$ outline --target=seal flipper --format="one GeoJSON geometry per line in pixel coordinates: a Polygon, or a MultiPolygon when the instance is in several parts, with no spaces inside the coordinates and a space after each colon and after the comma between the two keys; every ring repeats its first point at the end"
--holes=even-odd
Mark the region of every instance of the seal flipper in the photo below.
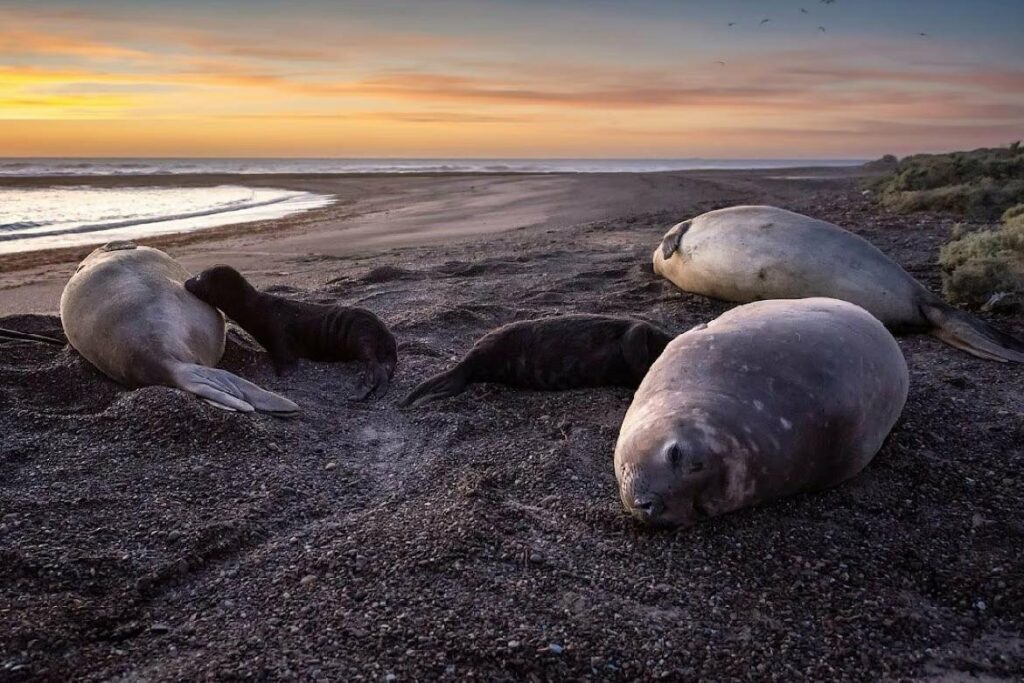
{"type": "Polygon", "coordinates": [[[999,330],[974,316],[956,309],[944,302],[936,300],[921,305],[921,311],[925,318],[934,326],[930,333],[947,343],[980,358],[1004,362],[1012,361],[1024,363],[1024,342],[999,330]]]}
{"type": "Polygon", "coordinates": [[[678,249],[681,239],[692,223],[692,219],[677,223],[664,236],[661,245],[662,254],[665,259],[670,258],[678,249]]]}
{"type": "Polygon", "coordinates": [[[464,365],[460,363],[450,370],[434,376],[418,385],[401,403],[401,407],[413,407],[441,399],[457,395],[463,392],[469,383],[469,374],[464,365]]]}
{"type": "Polygon", "coordinates": [[[279,415],[291,415],[299,412],[299,407],[288,399],[263,389],[225,370],[194,364],[182,364],[174,368],[173,375],[173,385],[196,395],[218,408],[243,412],[251,412],[255,411],[279,415]]]}
{"type": "Polygon", "coordinates": [[[390,376],[388,370],[383,364],[375,362],[369,362],[359,383],[359,387],[361,391],[353,400],[358,401],[363,401],[375,396],[378,398],[385,396],[389,388],[390,382],[390,376]]]}
{"type": "Polygon", "coordinates": [[[673,337],[667,333],[646,323],[637,323],[630,328],[624,336],[621,345],[623,356],[633,375],[633,388],[637,387],[646,375],[654,361],[659,357],[673,337]]]}

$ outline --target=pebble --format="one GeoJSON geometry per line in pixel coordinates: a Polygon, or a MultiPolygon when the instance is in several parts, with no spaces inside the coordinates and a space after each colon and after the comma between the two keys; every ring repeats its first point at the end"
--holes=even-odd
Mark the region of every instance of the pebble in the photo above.
{"type": "Polygon", "coordinates": [[[557,655],[563,653],[564,649],[560,644],[552,643],[548,645],[548,650],[552,653],[557,655]]]}
{"type": "Polygon", "coordinates": [[[333,462],[329,462],[325,465],[324,470],[329,471],[336,469],[337,465],[337,463],[333,462]]]}
{"type": "Polygon", "coordinates": [[[304,585],[303,586],[311,584],[316,581],[317,576],[310,574],[303,577],[300,581],[300,585],[304,585]]]}
{"type": "Polygon", "coordinates": [[[167,624],[159,623],[155,623],[150,626],[150,631],[155,634],[165,634],[169,632],[170,628],[167,624]]]}

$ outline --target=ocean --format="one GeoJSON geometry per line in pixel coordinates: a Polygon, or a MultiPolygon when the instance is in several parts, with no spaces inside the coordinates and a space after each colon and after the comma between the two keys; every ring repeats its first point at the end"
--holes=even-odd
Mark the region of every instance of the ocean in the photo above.
{"type": "Polygon", "coordinates": [[[98,159],[70,158],[0,158],[0,176],[37,177],[53,176],[203,174],[346,174],[385,173],[487,173],[518,172],[541,173],[653,172],[679,170],[724,169],[762,169],[827,166],[832,167],[860,165],[864,160],[834,159],[491,159],[397,159],[393,158],[327,159],[274,159],[104,158],[98,159]]]}
{"type": "Polygon", "coordinates": [[[0,158],[0,254],[95,244],[122,239],[134,239],[240,223],[278,218],[331,204],[333,196],[280,189],[244,187],[236,177],[227,184],[210,187],[168,187],[165,177],[160,187],[97,187],[86,184],[87,177],[201,174],[262,175],[280,174],[525,173],[554,173],[647,172],[706,169],[767,169],[818,166],[852,166],[863,162],[851,160],[759,159],[328,159],[167,159],[0,158]],[[4,187],[3,178],[38,178],[29,188],[20,181],[4,187]],[[67,185],[67,177],[82,177],[83,185],[67,185]],[[47,186],[47,178],[62,178],[62,184],[47,186]]]}

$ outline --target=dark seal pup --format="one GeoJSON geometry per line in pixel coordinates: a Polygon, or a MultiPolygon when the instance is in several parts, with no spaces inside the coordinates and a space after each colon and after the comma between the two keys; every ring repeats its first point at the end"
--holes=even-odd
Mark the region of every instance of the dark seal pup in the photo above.
{"type": "Polygon", "coordinates": [[[397,363],[397,343],[387,327],[371,312],[360,308],[299,302],[257,291],[237,270],[225,265],[218,265],[200,273],[185,282],[185,288],[199,298],[222,311],[255,338],[269,353],[278,373],[282,374],[294,366],[299,358],[325,362],[362,361],[366,366],[357,400],[364,400],[375,394],[382,396],[387,390],[397,363]]]}
{"type": "Polygon", "coordinates": [[[455,367],[423,382],[404,399],[402,406],[415,406],[462,393],[470,383],[493,382],[520,388],[547,390],[561,390],[580,387],[619,386],[636,387],[673,336],[649,323],[637,320],[595,315],[568,315],[543,319],[515,322],[499,328],[482,337],[455,367]]]}

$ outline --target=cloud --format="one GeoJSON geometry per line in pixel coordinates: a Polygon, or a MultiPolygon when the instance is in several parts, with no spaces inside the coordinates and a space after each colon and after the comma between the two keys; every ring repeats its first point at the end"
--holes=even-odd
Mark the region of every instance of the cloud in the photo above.
{"type": "Polygon", "coordinates": [[[38,32],[27,30],[8,29],[0,29],[0,54],[19,55],[67,56],[92,60],[149,60],[153,57],[147,52],[118,45],[47,32],[38,32]]]}

